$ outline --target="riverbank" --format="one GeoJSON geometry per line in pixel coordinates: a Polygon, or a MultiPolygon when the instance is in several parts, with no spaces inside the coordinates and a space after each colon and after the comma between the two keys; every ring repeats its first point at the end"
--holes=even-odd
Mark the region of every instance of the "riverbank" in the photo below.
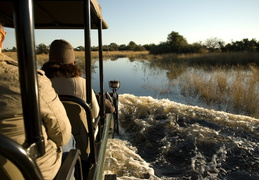
{"type": "MultiPolygon", "coordinates": [[[[176,63],[177,65],[182,64],[190,66],[209,66],[213,67],[217,66],[238,66],[242,65],[246,66],[251,64],[259,66],[259,52],[235,52],[219,53],[221,52],[214,53],[210,53],[188,54],[175,54],[173,53],[169,54],[155,55],[149,54],[149,51],[103,51],[103,60],[112,59],[110,60],[115,60],[119,58],[126,57],[132,60],[145,60],[154,61],[157,65],[157,62],[161,66],[168,66],[168,64],[176,63]]],[[[48,54],[39,54],[35,56],[37,60],[40,64],[46,62],[48,59],[48,54]]],[[[84,60],[85,55],[85,51],[75,51],[76,61],[84,60]]],[[[15,60],[17,60],[17,56],[16,52],[5,52],[3,53],[15,60]]],[[[92,51],[91,55],[93,60],[98,59],[99,55],[99,51],[92,51]]]]}
{"type": "MultiPolygon", "coordinates": [[[[147,56],[149,56],[149,52],[147,51],[104,51],[103,54],[103,58],[104,60],[109,59],[117,59],[121,57],[135,58],[144,58],[148,59],[147,56]]],[[[36,57],[38,61],[47,61],[48,57],[48,54],[37,54],[36,57]]],[[[85,54],[85,52],[83,51],[75,51],[75,55],[77,59],[81,59],[84,58],[85,54]]],[[[17,60],[17,53],[15,52],[4,52],[4,54],[15,60],[17,60]]],[[[99,52],[97,51],[92,51],[92,55],[91,53],[93,59],[97,59],[99,56],[99,52]]]]}

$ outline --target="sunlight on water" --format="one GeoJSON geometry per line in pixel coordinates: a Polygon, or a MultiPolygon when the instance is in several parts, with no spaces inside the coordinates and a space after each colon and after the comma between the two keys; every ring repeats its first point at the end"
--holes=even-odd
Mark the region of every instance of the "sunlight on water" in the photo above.
{"type": "Polygon", "coordinates": [[[105,171],[116,172],[118,177],[122,179],[192,179],[259,179],[259,149],[258,145],[259,125],[259,119],[212,110],[194,106],[190,106],[174,102],[167,99],[158,100],[147,96],[139,97],[129,94],[124,94],[119,96],[119,111],[120,126],[123,133],[118,137],[109,142],[106,162],[110,168],[105,171]]]}

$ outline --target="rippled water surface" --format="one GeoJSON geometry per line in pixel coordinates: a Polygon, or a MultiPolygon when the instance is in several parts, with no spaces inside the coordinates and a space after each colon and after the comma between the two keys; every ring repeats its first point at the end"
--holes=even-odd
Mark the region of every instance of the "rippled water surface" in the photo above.
{"type": "Polygon", "coordinates": [[[106,161],[112,168],[108,170],[117,174],[123,179],[131,178],[142,179],[259,179],[259,149],[258,145],[259,125],[259,120],[250,117],[231,114],[202,108],[193,106],[189,106],[167,100],[159,100],[148,97],[137,97],[133,95],[124,94],[120,96],[120,124],[123,132],[118,139],[114,139],[110,141],[110,147],[107,152],[107,157],[106,161]]]}

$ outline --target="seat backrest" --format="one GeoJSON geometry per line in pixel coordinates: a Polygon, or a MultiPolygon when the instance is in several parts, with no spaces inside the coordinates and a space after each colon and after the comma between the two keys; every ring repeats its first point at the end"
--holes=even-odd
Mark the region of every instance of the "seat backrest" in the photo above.
{"type": "Polygon", "coordinates": [[[1,180],[13,180],[11,179],[20,180],[24,180],[24,177],[19,169],[8,159],[2,156],[0,156],[0,174],[1,180]]]}
{"type": "Polygon", "coordinates": [[[71,124],[72,128],[72,133],[76,141],[76,147],[82,152],[81,157],[83,160],[87,160],[88,156],[88,155],[90,152],[89,136],[89,132],[87,122],[86,113],[84,109],[78,104],[74,102],[68,101],[62,101],[63,104],[65,108],[71,124]]]}
{"type": "Polygon", "coordinates": [[[92,148],[94,142],[93,134],[91,110],[90,109],[86,102],[79,98],[72,96],[64,95],[60,95],[59,97],[65,108],[71,124],[72,128],[72,133],[76,141],[76,146],[81,152],[81,159],[83,160],[87,160],[90,153],[94,153],[94,151],[92,148]]]}
{"type": "Polygon", "coordinates": [[[43,179],[42,175],[37,165],[33,159],[29,156],[24,148],[20,145],[14,141],[7,137],[1,134],[0,135],[0,175],[1,179],[7,179],[20,180],[25,179],[32,180],[36,179],[39,180],[43,179]]]}

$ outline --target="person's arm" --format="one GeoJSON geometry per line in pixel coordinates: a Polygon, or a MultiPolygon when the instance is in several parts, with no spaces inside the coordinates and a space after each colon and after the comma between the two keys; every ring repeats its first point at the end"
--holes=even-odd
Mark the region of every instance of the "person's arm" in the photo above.
{"type": "Polygon", "coordinates": [[[40,103],[40,109],[42,117],[43,122],[45,125],[48,136],[48,138],[55,142],[59,147],[67,144],[71,136],[71,126],[64,107],[55,91],[52,87],[50,80],[45,76],[43,71],[39,71],[38,76],[39,85],[40,103]]]}

